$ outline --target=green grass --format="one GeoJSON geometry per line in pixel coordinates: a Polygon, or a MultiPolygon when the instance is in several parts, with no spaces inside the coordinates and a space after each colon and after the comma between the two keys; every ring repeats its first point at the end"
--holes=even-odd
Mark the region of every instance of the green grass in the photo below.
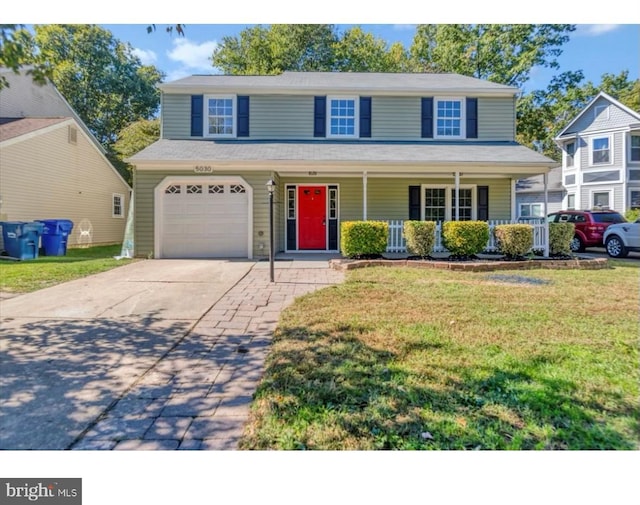
{"type": "Polygon", "coordinates": [[[66,256],[40,256],[33,260],[16,261],[8,260],[0,260],[0,291],[23,293],[33,291],[71,280],[111,269],[126,264],[131,261],[126,259],[116,260],[112,257],[119,255],[121,251],[121,245],[87,247],[68,249],[66,256]]]}
{"type": "Polygon", "coordinates": [[[614,261],[615,268],[603,270],[540,271],[487,273],[469,273],[397,268],[374,268],[352,271],[345,283],[300,298],[282,314],[265,374],[253,404],[250,421],[240,446],[245,449],[318,449],[322,450],[425,449],[513,449],[614,449],[633,450],[639,448],[638,293],[638,265],[614,261]]]}

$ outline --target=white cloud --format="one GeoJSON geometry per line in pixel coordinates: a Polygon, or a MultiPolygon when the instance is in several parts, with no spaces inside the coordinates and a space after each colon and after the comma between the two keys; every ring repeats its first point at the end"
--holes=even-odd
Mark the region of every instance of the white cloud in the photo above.
{"type": "Polygon", "coordinates": [[[146,50],[137,48],[134,48],[132,52],[136,56],[140,59],[143,65],[152,65],[156,63],[157,59],[157,55],[154,51],[150,50],[146,50]]]}
{"type": "Polygon", "coordinates": [[[195,43],[190,41],[186,38],[180,38],[173,41],[173,48],[167,54],[170,59],[182,65],[188,73],[192,73],[194,70],[199,71],[205,71],[209,73],[213,72],[213,68],[211,62],[211,57],[214,50],[218,44],[214,41],[207,41],[200,43],[195,43]]]}
{"type": "Polygon", "coordinates": [[[578,27],[581,33],[588,36],[596,36],[604,34],[613,31],[617,29],[623,25],[617,24],[592,24],[588,25],[583,25],[578,27]]]}

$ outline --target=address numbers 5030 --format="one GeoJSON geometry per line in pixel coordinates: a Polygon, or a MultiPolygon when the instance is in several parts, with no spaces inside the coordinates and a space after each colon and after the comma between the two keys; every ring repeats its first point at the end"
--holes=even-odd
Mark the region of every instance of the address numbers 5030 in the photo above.
{"type": "Polygon", "coordinates": [[[202,174],[203,173],[212,173],[213,171],[213,167],[211,166],[210,166],[199,165],[195,166],[194,171],[196,173],[202,174]]]}

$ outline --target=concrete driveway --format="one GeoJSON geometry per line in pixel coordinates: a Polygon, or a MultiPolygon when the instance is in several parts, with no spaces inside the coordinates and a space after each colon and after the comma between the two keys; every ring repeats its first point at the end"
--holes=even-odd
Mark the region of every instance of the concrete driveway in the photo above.
{"type": "Polygon", "coordinates": [[[133,263],[104,273],[0,301],[0,449],[77,450],[207,450],[236,449],[254,392],[264,370],[264,362],[280,312],[294,297],[341,281],[344,275],[328,268],[328,261],[277,262],[275,283],[269,282],[268,263],[206,260],[152,260],[133,263]]]}

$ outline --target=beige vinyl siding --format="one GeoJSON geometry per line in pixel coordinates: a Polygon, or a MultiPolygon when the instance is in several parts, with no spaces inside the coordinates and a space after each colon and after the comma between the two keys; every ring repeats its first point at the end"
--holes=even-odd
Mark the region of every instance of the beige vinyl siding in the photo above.
{"type": "Polygon", "coordinates": [[[167,94],[162,94],[162,138],[169,139],[181,139],[190,138],[191,132],[191,95],[167,94]]]}
{"type": "Polygon", "coordinates": [[[421,97],[372,97],[372,138],[378,140],[419,140],[421,136],[421,97]]]}
{"type": "MultiPolygon", "coordinates": [[[[165,177],[172,176],[186,177],[199,175],[177,170],[136,171],[134,182],[134,189],[136,212],[134,231],[135,231],[135,255],[139,257],[151,257],[154,253],[154,191],[156,187],[165,177]]],[[[266,183],[272,175],[270,171],[243,172],[221,171],[216,171],[214,176],[240,176],[253,188],[253,255],[255,259],[268,255],[269,213],[266,183]],[[260,249],[260,243],[265,247],[260,249]]],[[[280,206],[278,193],[274,200],[276,212],[280,206]]]]}
{"type": "Polygon", "coordinates": [[[68,122],[37,135],[0,147],[2,164],[0,172],[0,188],[2,199],[0,219],[8,221],[31,221],[39,219],[69,219],[75,223],[68,242],[68,248],[80,245],[122,243],[129,205],[129,187],[120,179],[111,166],[90,141],[78,129],[76,145],[68,142],[68,122]],[[112,197],[114,193],[122,195],[124,200],[123,218],[112,218],[112,197]],[[91,233],[81,235],[81,230],[91,233]]]}
{"type": "Polygon", "coordinates": [[[275,95],[271,96],[251,95],[250,100],[250,138],[255,139],[313,139],[314,130],[314,96],[281,96],[275,95]]]}
{"type": "Polygon", "coordinates": [[[515,98],[488,98],[482,97],[478,99],[478,140],[489,141],[511,141],[515,140],[515,98]]]}

